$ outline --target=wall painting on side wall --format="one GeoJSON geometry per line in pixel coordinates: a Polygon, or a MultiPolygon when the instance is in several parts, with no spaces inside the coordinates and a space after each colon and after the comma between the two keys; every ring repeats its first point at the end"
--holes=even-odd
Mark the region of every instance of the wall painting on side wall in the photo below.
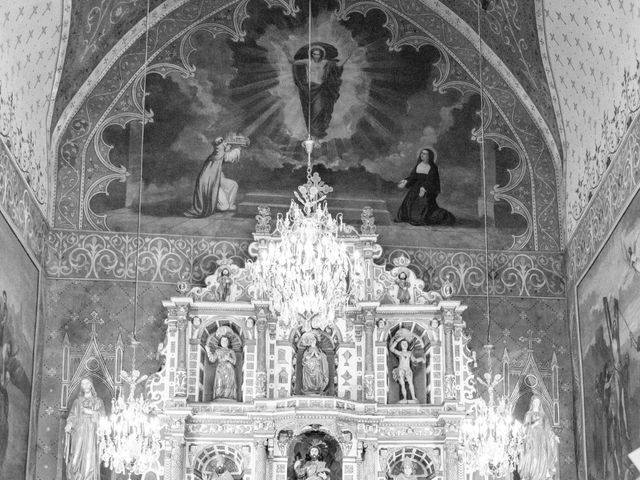
{"type": "Polygon", "coordinates": [[[637,478],[639,474],[626,456],[640,445],[640,346],[640,237],[640,195],[637,195],[623,216],[591,267],[579,283],[577,288],[579,337],[581,349],[584,415],[585,422],[584,439],[586,446],[586,461],[589,480],[624,480],[637,478]]]}
{"type": "MultiPolygon", "coordinates": [[[[40,272],[25,250],[9,225],[0,212],[0,479],[21,479],[28,478],[28,460],[31,442],[29,437],[33,414],[32,409],[32,390],[37,324],[40,272]]],[[[35,464],[32,458],[29,463],[35,464]]]]}

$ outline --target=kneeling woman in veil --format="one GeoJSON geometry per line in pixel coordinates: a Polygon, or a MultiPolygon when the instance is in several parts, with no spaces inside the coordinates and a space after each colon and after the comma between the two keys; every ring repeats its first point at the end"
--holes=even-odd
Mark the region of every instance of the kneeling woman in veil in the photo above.
{"type": "Polygon", "coordinates": [[[451,225],[455,223],[455,217],[448,211],[438,206],[436,199],[440,191],[440,182],[438,168],[435,162],[435,151],[430,148],[425,148],[420,151],[418,161],[410,175],[399,183],[397,187],[409,189],[397,213],[396,222],[405,222],[414,225],[451,225]]]}

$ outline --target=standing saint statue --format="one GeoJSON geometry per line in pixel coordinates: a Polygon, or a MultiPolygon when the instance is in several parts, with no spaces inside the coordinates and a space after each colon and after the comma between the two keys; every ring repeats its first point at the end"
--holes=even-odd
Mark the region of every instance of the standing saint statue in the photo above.
{"type": "Polygon", "coordinates": [[[304,462],[299,459],[295,461],[294,466],[295,473],[298,480],[330,480],[330,470],[322,459],[321,448],[317,445],[311,445],[307,458],[304,462]]]}
{"type": "Polygon", "coordinates": [[[226,177],[223,172],[223,166],[224,162],[235,163],[240,159],[240,147],[249,145],[249,140],[239,135],[233,135],[226,138],[218,137],[212,142],[214,151],[205,161],[197,178],[193,196],[192,207],[184,213],[184,216],[199,218],[210,216],[216,211],[236,211],[237,182],[226,177]]]}
{"type": "Polygon", "coordinates": [[[402,395],[402,399],[400,399],[400,403],[417,403],[413,379],[413,373],[411,363],[426,363],[424,358],[415,357],[410,347],[409,341],[403,336],[398,336],[390,343],[389,350],[398,357],[399,362],[398,367],[393,369],[392,374],[395,381],[399,383],[402,395]],[[405,384],[407,384],[412,398],[408,399],[405,384]],[[398,345],[400,349],[397,349],[398,345]]]}
{"type": "Polygon", "coordinates": [[[231,291],[231,285],[233,284],[233,280],[231,278],[229,269],[225,267],[222,269],[218,278],[218,284],[216,290],[216,297],[218,301],[226,302],[229,298],[231,291]]]}
{"type": "Polygon", "coordinates": [[[301,345],[307,346],[302,358],[302,394],[322,394],[329,382],[328,365],[327,356],[317,345],[317,336],[312,332],[306,332],[300,340],[301,345]]]}
{"type": "Polygon", "coordinates": [[[77,398],[73,401],[69,415],[67,419],[65,430],[66,435],[65,456],[67,475],[67,480],[100,480],[100,463],[97,432],[100,420],[105,414],[104,404],[97,394],[91,378],[83,378],[80,383],[80,392],[77,398]]]}
{"type": "Polygon", "coordinates": [[[219,345],[214,349],[209,349],[208,354],[209,362],[217,364],[215,371],[215,376],[213,394],[214,399],[222,398],[223,399],[236,400],[236,377],[235,373],[236,355],[234,351],[230,346],[230,338],[222,333],[219,337],[219,345]]]}
{"type": "Polygon", "coordinates": [[[524,449],[518,465],[518,472],[522,480],[546,480],[553,479],[557,469],[557,446],[560,441],[552,429],[539,397],[534,395],[530,401],[529,409],[525,415],[524,422],[524,449]]]}
{"type": "Polygon", "coordinates": [[[285,53],[292,66],[294,81],[299,93],[304,118],[309,132],[312,137],[321,139],[327,136],[327,130],[330,124],[335,104],[339,97],[340,86],[342,82],[341,78],[344,65],[351,55],[342,61],[338,60],[338,50],[332,45],[321,42],[315,42],[307,46],[301,47],[292,59],[286,50],[285,53]]]}
{"type": "Polygon", "coordinates": [[[411,287],[411,282],[408,280],[406,272],[400,272],[396,281],[396,284],[398,288],[397,295],[397,299],[400,304],[406,304],[410,303],[411,299],[410,289],[411,287]]]}

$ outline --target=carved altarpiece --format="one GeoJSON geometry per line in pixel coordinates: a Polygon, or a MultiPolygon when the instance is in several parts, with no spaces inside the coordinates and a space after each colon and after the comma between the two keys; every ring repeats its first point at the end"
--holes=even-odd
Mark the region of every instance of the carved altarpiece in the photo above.
{"type": "MultiPolygon", "coordinates": [[[[369,211],[360,232],[350,227],[339,237],[349,251],[358,253],[353,298],[338,315],[335,326],[317,334],[319,348],[330,354],[330,385],[320,394],[301,394],[296,384],[301,331],[281,331],[267,298],[263,298],[252,280],[251,266],[219,265],[229,270],[232,284],[225,302],[217,295],[217,274],[208,277],[205,287],[180,286],[181,295],[162,302],[167,311],[167,335],[162,347],[166,360],[161,370],[149,378],[146,387],[147,397],[161,408],[168,419],[164,456],[164,480],[209,478],[215,456],[222,455],[233,479],[256,480],[294,480],[293,462],[307,454],[313,441],[323,443],[332,480],[384,479],[398,471],[404,458],[412,459],[421,478],[446,480],[466,478],[459,457],[459,427],[475,390],[469,365],[472,361],[462,315],[467,307],[450,297],[451,286],[446,282],[441,292],[426,292],[405,258],[400,258],[390,271],[374,262],[382,252],[369,211]],[[237,396],[233,399],[212,399],[213,380],[206,352],[211,338],[220,327],[233,332],[231,347],[243,364],[236,367],[237,396]],[[414,369],[417,402],[399,404],[398,385],[391,373],[395,360],[389,350],[390,341],[401,330],[424,361],[423,367],[414,369]],[[397,279],[404,272],[411,286],[409,303],[399,302],[397,279]]],[[[257,257],[269,244],[269,213],[262,210],[250,252],[257,257]]]]}

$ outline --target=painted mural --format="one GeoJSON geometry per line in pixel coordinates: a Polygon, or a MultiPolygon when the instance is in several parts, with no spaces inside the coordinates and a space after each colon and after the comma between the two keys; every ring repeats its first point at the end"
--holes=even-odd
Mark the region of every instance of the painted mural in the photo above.
{"type": "Polygon", "coordinates": [[[588,478],[595,480],[613,480],[635,478],[639,475],[626,456],[640,445],[640,418],[637,414],[640,408],[640,319],[637,313],[640,309],[640,220],[640,196],[635,197],[595,261],[578,285],[577,292],[579,322],[578,327],[581,349],[584,398],[585,437],[588,478]]]}
{"type": "Polygon", "coordinates": [[[29,446],[29,433],[33,371],[34,347],[36,334],[39,272],[4,218],[0,214],[0,244],[2,248],[0,259],[0,478],[25,478],[27,471],[27,462],[29,446]]]}
{"type": "MultiPolygon", "coordinates": [[[[314,169],[335,189],[329,198],[329,208],[343,212],[347,221],[358,224],[363,205],[371,206],[387,244],[483,247],[483,212],[481,148],[474,136],[478,134],[480,102],[478,94],[433,89],[438,77],[439,50],[430,46],[389,51],[383,14],[375,11],[339,22],[324,2],[313,3],[311,42],[308,46],[308,17],[304,11],[291,18],[261,2],[253,2],[245,25],[246,39],[237,43],[203,30],[194,32],[186,42],[195,71],[190,77],[178,72],[148,74],[146,107],[153,114],[143,131],[137,124],[107,128],[102,139],[112,147],[109,160],[113,165],[125,167],[130,174],[124,182],[111,182],[106,193],[94,196],[90,205],[92,212],[106,216],[106,225],[112,231],[136,231],[139,208],[143,232],[243,236],[251,233],[258,204],[269,204],[274,211],[286,211],[296,187],[305,181],[307,159],[301,144],[309,131],[318,143],[313,153],[314,169]]],[[[492,248],[510,247],[514,235],[522,235],[527,229],[525,217],[512,213],[511,205],[488,194],[486,205],[492,248]]],[[[487,192],[497,185],[506,185],[519,161],[514,151],[486,142],[487,192]]]]}

